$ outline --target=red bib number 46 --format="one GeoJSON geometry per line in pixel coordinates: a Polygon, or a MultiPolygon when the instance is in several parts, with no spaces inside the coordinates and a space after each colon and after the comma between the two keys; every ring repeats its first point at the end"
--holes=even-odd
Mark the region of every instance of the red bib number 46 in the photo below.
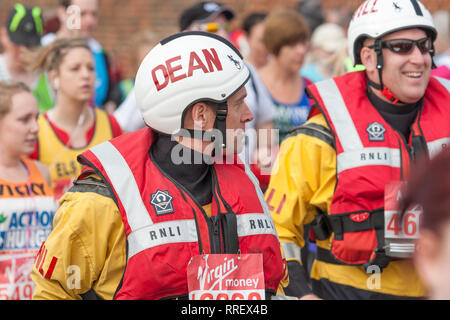
{"type": "Polygon", "coordinates": [[[419,226],[421,225],[422,213],[422,209],[418,204],[411,207],[406,211],[402,220],[400,220],[400,215],[398,209],[400,199],[401,201],[403,187],[403,183],[395,181],[387,184],[385,190],[385,237],[392,239],[417,239],[419,236],[419,226]]]}

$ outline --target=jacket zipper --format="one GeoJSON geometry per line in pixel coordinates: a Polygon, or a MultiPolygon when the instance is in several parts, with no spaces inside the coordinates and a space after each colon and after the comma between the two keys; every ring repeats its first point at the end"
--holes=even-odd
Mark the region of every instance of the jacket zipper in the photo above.
{"type": "Polygon", "coordinates": [[[221,212],[221,208],[222,207],[218,206],[218,211],[217,215],[219,218],[219,225],[220,231],[219,235],[221,242],[221,252],[228,253],[235,253],[239,252],[239,241],[237,231],[237,220],[236,215],[233,211],[230,205],[226,202],[221,193],[215,168],[213,168],[212,173],[213,181],[218,188],[214,188],[216,192],[213,193],[216,198],[216,202],[223,205],[226,212],[224,213],[221,212]],[[220,197],[220,202],[219,199],[217,197],[220,197]]]}
{"type": "MultiPolygon", "coordinates": [[[[417,136],[413,126],[417,125],[421,133],[421,129],[419,125],[419,121],[421,116],[422,110],[423,109],[420,109],[417,114],[417,115],[410,128],[410,134],[409,139],[411,142],[411,146],[401,132],[394,129],[393,129],[398,135],[401,139],[400,144],[403,143],[403,145],[406,149],[408,154],[409,160],[409,167],[412,167],[411,166],[417,158],[417,154],[416,154],[418,150],[415,149],[412,141],[414,137],[422,137],[424,136],[420,134],[418,135],[417,136]]],[[[403,162],[401,162],[401,171],[402,177],[400,178],[404,178],[403,173],[404,173],[403,162]]],[[[409,172],[405,172],[405,174],[409,174],[409,172]]],[[[401,157],[402,157],[402,153],[401,152],[401,157]]],[[[401,147],[400,150],[401,151],[401,147]]]]}
{"type": "Polygon", "coordinates": [[[220,209],[220,203],[215,190],[216,188],[216,183],[218,186],[218,182],[216,174],[215,169],[214,167],[211,167],[212,185],[212,194],[216,202],[218,210],[217,209],[217,213],[214,217],[211,212],[211,214],[210,218],[212,222],[213,228],[213,235],[212,244],[213,242],[215,248],[215,252],[213,253],[222,253],[222,246],[221,231],[220,218],[221,214],[220,209]]]}
{"type": "Polygon", "coordinates": [[[405,137],[404,138],[403,134],[398,131],[394,129],[393,130],[397,136],[399,144],[400,160],[400,180],[404,181],[405,177],[409,173],[404,171],[407,170],[404,165],[404,158],[405,154],[402,150],[406,149],[406,153],[408,157],[409,164],[411,164],[413,157],[414,152],[413,147],[408,144],[405,137]]]}
{"type": "Polygon", "coordinates": [[[219,217],[218,215],[216,216],[211,216],[210,218],[212,222],[213,231],[212,235],[213,237],[212,241],[211,241],[213,245],[212,252],[210,253],[220,253],[222,252],[221,248],[221,244],[220,229],[219,217]]]}

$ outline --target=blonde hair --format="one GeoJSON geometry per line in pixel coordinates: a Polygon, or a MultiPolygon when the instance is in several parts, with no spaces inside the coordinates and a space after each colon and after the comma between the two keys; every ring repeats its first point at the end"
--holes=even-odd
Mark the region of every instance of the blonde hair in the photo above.
{"type": "Polygon", "coordinates": [[[85,39],[81,38],[70,38],[66,39],[58,39],[53,42],[49,45],[43,48],[36,53],[29,55],[26,59],[28,63],[28,69],[31,71],[39,70],[44,72],[48,72],[54,70],[58,70],[64,58],[68,51],[75,48],[84,48],[90,51],[89,45],[85,39]]]}
{"type": "Polygon", "coordinates": [[[19,93],[23,92],[27,92],[31,93],[31,91],[27,85],[21,82],[10,82],[0,81],[0,120],[10,111],[12,103],[13,96],[19,93]]]}
{"type": "Polygon", "coordinates": [[[306,20],[303,16],[292,9],[278,9],[278,10],[271,12],[267,17],[264,23],[265,27],[263,38],[263,42],[269,52],[277,56],[284,45],[292,45],[298,42],[306,43],[310,38],[310,30],[306,20]]]}
{"type": "Polygon", "coordinates": [[[339,49],[328,59],[327,63],[332,66],[333,72],[333,77],[337,77],[343,75],[347,72],[345,64],[348,56],[348,48],[346,44],[339,49]]]}

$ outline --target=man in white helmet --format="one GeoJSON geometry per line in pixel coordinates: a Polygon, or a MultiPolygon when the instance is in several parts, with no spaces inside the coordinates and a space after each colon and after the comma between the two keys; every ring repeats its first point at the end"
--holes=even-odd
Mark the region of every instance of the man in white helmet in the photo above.
{"type": "Polygon", "coordinates": [[[266,196],[287,259],[290,283],[285,294],[306,298],[341,299],[379,299],[424,297],[426,293],[414,270],[410,257],[414,250],[414,239],[419,236],[421,209],[412,207],[403,223],[398,220],[397,201],[401,198],[402,182],[407,178],[410,168],[418,157],[432,157],[450,143],[450,85],[448,81],[430,76],[433,60],[433,43],[437,34],[430,14],[420,1],[410,0],[384,1],[366,0],[355,12],[349,27],[349,47],[353,62],[364,64],[366,71],[355,72],[310,86],[307,91],[320,112],[292,133],[282,144],[278,159],[279,169],[272,177],[266,196]],[[308,283],[300,258],[300,248],[305,244],[303,229],[304,224],[310,224],[313,231],[309,236],[317,242],[317,257],[311,272],[312,284],[308,283]]]}
{"type": "Polygon", "coordinates": [[[197,31],[176,34],[163,40],[148,53],[137,74],[135,90],[138,106],[148,127],[99,145],[82,154],[78,160],[85,165],[83,173],[65,196],[55,217],[54,230],[42,246],[33,269],[33,279],[36,284],[34,299],[72,299],[91,298],[114,299],[225,299],[268,299],[275,294],[286,269],[281,254],[279,241],[269,212],[255,179],[237,158],[245,123],[253,117],[244,101],[249,73],[238,50],[229,42],[218,36],[197,31]],[[250,279],[251,285],[244,287],[235,275],[250,279]],[[74,271],[78,276],[78,282],[74,281],[74,271]]]}

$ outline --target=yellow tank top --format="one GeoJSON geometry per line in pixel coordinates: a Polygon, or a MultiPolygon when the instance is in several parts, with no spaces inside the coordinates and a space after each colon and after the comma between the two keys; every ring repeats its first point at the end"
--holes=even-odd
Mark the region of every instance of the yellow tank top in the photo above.
{"type": "Polygon", "coordinates": [[[58,199],[71,187],[73,179],[77,178],[81,171],[81,167],[77,160],[78,155],[96,145],[113,138],[112,127],[106,112],[95,107],[95,127],[93,135],[91,139],[85,147],[81,148],[71,148],[67,146],[61,141],[48,121],[43,115],[40,115],[38,121],[40,126],[40,130],[38,138],[39,144],[39,151],[38,160],[48,166],[50,171],[52,184],[56,200],[58,199]]]}
{"type": "Polygon", "coordinates": [[[33,160],[21,159],[29,173],[28,181],[16,183],[0,179],[0,299],[19,300],[26,300],[31,299],[34,286],[30,276],[31,270],[36,254],[51,231],[53,219],[57,206],[53,196],[53,192],[46,182],[33,160]]]}

